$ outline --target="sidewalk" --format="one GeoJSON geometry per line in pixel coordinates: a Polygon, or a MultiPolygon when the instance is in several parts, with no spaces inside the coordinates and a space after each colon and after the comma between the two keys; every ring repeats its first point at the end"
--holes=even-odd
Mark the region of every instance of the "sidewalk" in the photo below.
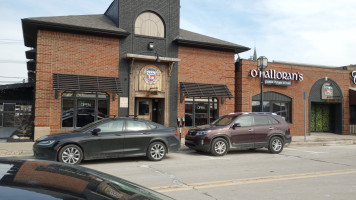
{"type": "MultiPolygon", "coordinates": [[[[356,144],[356,135],[340,135],[328,133],[312,133],[312,135],[306,137],[306,141],[304,141],[304,136],[293,136],[292,142],[288,147],[301,146],[320,146],[343,145],[351,145],[356,144]]],[[[33,142],[17,142],[15,143],[0,143],[0,157],[16,157],[29,158],[33,158],[33,154],[32,149],[33,142]]],[[[181,151],[189,150],[184,144],[184,137],[182,140],[181,151]]]]}

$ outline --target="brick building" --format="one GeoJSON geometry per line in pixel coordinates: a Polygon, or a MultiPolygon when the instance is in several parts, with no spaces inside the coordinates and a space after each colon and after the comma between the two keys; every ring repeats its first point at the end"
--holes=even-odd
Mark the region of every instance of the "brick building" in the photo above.
{"type": "MultiPolygon", "coordinates": [[[[152,0],[148,1],[132,0],[114,0],[104,14],[71,16],[28,18],[22,20],[25,45],[33,49],[25,53],[29,60],[28,65],[29,74],[35,78],[34,111],[34,139],[46,135],[71,130],[102,118],[115,115],[120,117],[135,116],[148,119],[167,126],[176,127],[177,118],[185,117],[186,123],[183,133],[190,127],[207,124],[222,115],[236,111],[242,112],[258,111],[260,81],[256,62],[249,60],[234,61],[236,54],[250,50],[246,47],[179,28],[180,8],[180,0],[152,0]]],[[[352,87],[350,76],[351,68],[328,69],[279,63],[268,63],[268,77],[266,77],[264,111],[276,112],[286,118],[291,124],[293,135],[304,134],[303,90],[308,92],[307,111],[308,131],[325,131],[347,134],[349,130],[351,106],[349,99],[349,87],[352,87]],[[329,110],[321,115],[336,116],[319,122],[320,110],[329,110]],[[321,98],[321,88],[327,88],[328,96],[321,98]],[[328,130],[319,129],[319,123],[328,125],[328,130]],[[282,80],[290,74],[291,80],[282,80]],[[280,82],[289,85],[282,87],[280,82]]]]}
{"type": "MultiPolygon", "coordinates": [[[[354,133],[354,127],[356,114],[355,89],[355,83],[356,67],[354,66],[332,68],[330,67],[280,62],[270,62],[265,72],[263,107],[263,111],[268,112],[274,112],[284,117],[291,125],[291,131],[293,135],[304,135],[304,130],[308,134],[312,132],[328,132],[340,134],[347,134],[354,133]],[[304,124],[304,115],[306,118],[304,124]],[[305,104],[305,113],[304,110],[304,102],[305,104]]],[[[260,111],[260,93],[261,75],[256,62],[249,60],[240,60],[236,65],[236,82],[235,99],[236,111],[260,111]]]]}
{"type": "Polygon", "coordinates": [[[28,18],[22,20],[25,45],[34,48],[26,53],[29,62],[28,69],[35,72],[35,102],[34,139],[50,133],[62,132],[77,128],[101,118],[114,115],[121,117],[136,115],[165,125],[175,127],[177,118],[187,116],[187,122],[190,126],[208,123],[220,115],[234,111],[234,97],[235,83],[234,70],[235,54],[249,50],[249,48],[185,30],[179,28],[180,1],[174,0],[154,0],[148,1],[130,0],[114,0],[104,14],[92,15],[50,17],[28,18]],[[192,109],[194,105],[198,109],[192,109]]]}

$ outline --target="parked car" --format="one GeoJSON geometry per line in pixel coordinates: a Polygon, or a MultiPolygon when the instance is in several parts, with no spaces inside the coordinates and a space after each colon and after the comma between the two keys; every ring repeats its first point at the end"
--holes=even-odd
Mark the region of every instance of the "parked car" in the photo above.
{"type": "Polygon", "coordinates": [[[34,154],[36,158],[50,160],[58,161],[71,164],[78,164],[83,160],[141,156],[147,156],[149,160],[156,161],[162,160],[168,152],[174,152],[179,150],[180,146],[180,140],[178,132],[174,129],[149,121],[143,119],[131,118],[109,118],[96,121],[74,131],[66,133],[45,136],[40,138],[34,143],[33,148],[34,154]]]}
{"type": "Polygon", "coordinates": [[[223,116],[219,118],[211,124],[196,127],[189,130],[185,137],[185,145],[191,149],[208,152],[216,156],[223,156],[231,149],[254,149],[266,147],[272,153],[280,153],[286,143],[291,143],[292,137],[290,131],[290,126],[283,118],[276,114],[272,113],[255,113],[234,113],[223,116]]]}
{"type": "Polygon", "coordinates": [[[32,200],[77,199],[102,200],[117,199],[154,200],[172,200],[172,198],[126,180],[116,177],[94,170],[78,166],[48,161],[20,160],[8,159],[0,158],[0,199],[7,200],[16,200],[23,199],[32,200]]]}

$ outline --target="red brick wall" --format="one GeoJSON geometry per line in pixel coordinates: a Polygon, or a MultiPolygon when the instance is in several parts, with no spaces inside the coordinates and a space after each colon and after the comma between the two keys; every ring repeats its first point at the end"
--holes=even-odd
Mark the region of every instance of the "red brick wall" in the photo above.
{"type": "MultiPolygon", "coordinates": [[[[196,48],[185,47],[179,46],[179,57],[181,61],[178,66],[178,83],[181,82],[206,83],[211,84],[222,84],[227,85],[230,91],[234,97],[235,85],[235,66],[234,53],[211,50],[202,49],[196,48]]],[[[235,102],[234,98],[229,99],[227,98],[224,99],[224,103],[222,105],[219,97],[219,112],[220,116],[229,113],[234,112],[235,106],[234,104],[235,102]]],[[[178,95],[178,117],[184,117],[185,109],[185,103],[180,103],[180,95],[178,95]]],[[[188,129],[188,128],[184,128],[182,132],[183,137],[188,129]]]]}
{"type": "MultiPolygon", "coordinates": [[[[315,82],[326,77],[336,82],[342,90],[344,103],[344,134],[349,134],[349,88],[351,83],[350,76],[350,71],[346,70],[341,70],[322,68],[303,66],[292,65],[273,63],[268,63],[268,68],[265,70],[274,69],[277,71],[292,73],[299,72],[303,74],[303,81],[292,81],[292,86],[285,87],[281,86],[276,86],[264,85],[264,92],[271,91],[285,95],[292,98],[292,120],[291,129],[292,135],[304,135],[304,108],[303,91],[307,91],[308,97],[306,104],[306,109],[307,133],[309,133],[308,126],[309,128],[309,94],[311,89],[315,82]]],[[[240,60],[240,71],[236,73],[236,110],[240,112],[252,112],[252,97],[255,95],[260,94],[260,78],[258,77],[254,78],[249,75],[251,69],[257,69],[257,64],[255,61],[247,60],[240,60]]]]}
{"type": "MultiPolygon", "coordinates": [[[[119,58],[119,39],[108,38],[92,36],[64,33],[45,31],[39,30],[37,38],[37,55],[36,76],[35,127],[50,127],[51,133],[60,132],[61,100],[61,92],[59,98],[55,100],[55,92],[53,89],[53,84],[52,77],[53,73],[84,75],[98,76],[117,77],[119,72],[118,68],[119,58]]],[[[110,115],[118,114],[118,97],[114,102],[110,97],[110,115]]]]}

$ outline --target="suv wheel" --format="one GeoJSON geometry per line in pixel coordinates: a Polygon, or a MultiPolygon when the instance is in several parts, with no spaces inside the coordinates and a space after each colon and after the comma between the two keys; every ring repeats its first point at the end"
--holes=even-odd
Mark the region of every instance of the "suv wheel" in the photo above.
{"type": "Polygon", "coordinates": [[[280,153],[283,149],[284,145],[284,143],[282,139],[278,137],[272,137],[269,143],[269,144],[268,148],[271,153],[276,154],[280,153]]]}
{"type": "Polygon", "coordinates": [[[216,138],[218,139],[214,139],[212,145],[211,149],[211,153],[215,156],[223,156],[227,153],[228,149],[228,144],[226,140],[222,138],[216,138]]]}

